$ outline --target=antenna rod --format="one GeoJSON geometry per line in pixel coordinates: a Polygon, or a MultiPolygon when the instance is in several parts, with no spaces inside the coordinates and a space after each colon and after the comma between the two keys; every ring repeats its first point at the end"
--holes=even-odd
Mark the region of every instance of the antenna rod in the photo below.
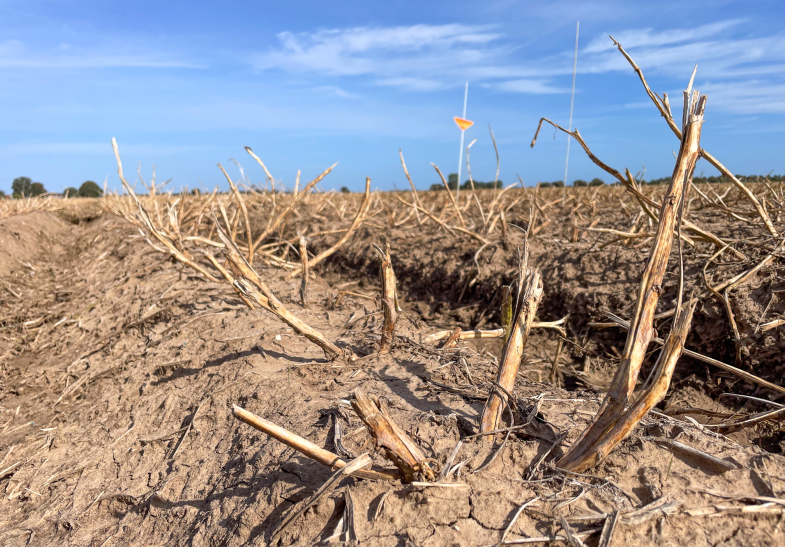
{"type": "MultiPolygon", "coordinates": [[[[461,174],[462,172],[462,159],[464,142],[465,130],[461,129],[461,136],[459,156],[459,161],[458,174],[456,194],[456,201],[459,196],[461,174]]],[[[465,89],[465,93],[463,110],[463,114],[462,118],[466,119],[467,106],[468,92],[468,82],[466,82],[465,89]]]]}
{"type": "MultiPolygon", "coordinates": [[[[571,102],[568,129],[572,131],[572,125],[574,101],[575,87],[577,66],[578,50],[579,24],[578,20],[576,27],[576,35],[573,72],[571,102]]],[[[566,191],[568,171],[570,143],[570,137],[568,134],[567,139],[567,151],[565,165],[564,186],[566,191]]]]}

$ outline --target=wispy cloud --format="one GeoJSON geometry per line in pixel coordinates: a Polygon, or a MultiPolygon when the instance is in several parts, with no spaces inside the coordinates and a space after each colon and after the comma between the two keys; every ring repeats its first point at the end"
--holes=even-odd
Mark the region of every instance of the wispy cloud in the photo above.
{"type": "Polygon", "coordinates": [[[542,81],[529,79],[520,79],[516,80],[510,80],[491,86],[498,90],[518,93],[541,94],[570,93],[570,88],[560,88],[545,84],[542,81]]]}
{"type": "Polygon", "coordinates": [[[354,99],[359,98],[359,95],[348,91],[338,86],[330,85],[323,86],[317,86],[311,89],[316,92],[325,95],[329,95],[334,96],[345,99],[354,99]]]}
{"type": "MultiPolygon", "coordinates": [[[[736,113],[785,113],[785,77],[785,50],[782,46],[784,36],[743,36],[745,19],[732,19],[691,28],[667,30],[656,32],[649,28],[645,29],[625,30],[612,34],[643,70],[653,88],[662,87],[656,80],[666,77],[670,87],[673,81],[686,82],[693,67],[697,62],[698,70],[696,84],[699,89],[709,95],[709,107],[736,113]]],[[[595,38],[582,50],[579,59],[579,72],[598,74],[630,70],[629,64],[618,52],[609,37],[605,34],[595,38]]],[[[678,93],[680,89],[658,89],[678,93]]]]}
{"type": "MultiPolygon", "coordinates": [[[[515,38],[502,32],[499,27],[484,25],[447,24],[383,27],[362,27],[322,30],[311,33],[280,32],[278,46],[251,58],[256,70],[277,70],[322,79],[350,79],[353,84],[393,87],[408,91],[431,92],[462,85],[465,80],[502,93],[557,94],[570,91],[562,78],[572,73],[572,51],[567,49],[539,58],[523,57],[515,38]]],[[[728,83],[713,104],[732,110],[778,112],[780,102],[775,96],[782,78],[785,50],[782,36],[741,36],[748,22],[744,19],[728,19],[691,28],[656,30],[651,28],[615,30],[611,32],[649,76],[662,76],[672,79],[687,79],[694,63],[699,63],[698,82],[728,83]],[[742,83],[745,78],[755,78],[760,90],[771,89],[768,93],[755,92],[745,98],[742,94],[749,84],[742,83]]],[[[600,74],[631,71],[629,64],[616,50],[607,32],[593,38],[580,50],[578,70],[582,74],[600,74]]]]}
{"type": "MultiPolygon", "coordinates": [[[[688,42],[715,36],[744,22],[741,18],[708,24],[693,28],[681,29],[674,29],[657,32],[650,28],[645,29],[627,30],[615,34],[614,38],[628,48],[660,46],[688,42]]],[[[615,47],[606,34],[594,39],[583,49],[583,53],[595,53],[610,50],[615,47]]]]}
{"type": "Polygon", "coordinates": [[[251,64],[258,70],[277,70],[294,73],[309,73],[323,77],[365,77],[371,85],[399,87],[404,90],[426,92],[462,85],[466,78],[479,82],[511,78],[532,78],[527,84],[511,82],[495,89],[519,93],[559,93],[558,89],[550,86],[542,70],[518,66],[511,61],[511,54],[517,50],[495,26],[457,24],[421,25],[386,27],[359,27],[344,29],[321,30],[313,33],[299,33],[283,32],[278,34],[279,46],[254,57],[251,64]]]}
{"type": "Polygon", "coordinates": [[[171,54],[126,47],[113,48],[108,46],[89,48],[79,47],[63,44],[48,49],[30,48],[26,43],[16,40],[7,40],[0,43],[0,68],[33,69],[95,69],[118,68],[180,68],[197,69],[206,68],[205,65],[181,59],[171,54]]]}
{"type": "MultiPolygon", "coordinates": [[[[24,143],[0,145],[0,154],[28,155],[61,154],[92,155],[100,155],[105,156],[111,153],[111,144],[107,142],[34,142],[24,143]]],[[[189,152],[215,149],[215,146],[160,146],[148,144],[130,144],[122,146],[122,151],[131,154],[174,155],[189,152]]]]}
{"type": "Polygon", "coordinates": [[[263,70],[276,68],[292,72],[316,72],[321,74],[342,76],[379,73],[386,66],[402,58],[411,57],[419,63],[432,50],[455,52],[453,48],[463,48],[481,46],[497,40],[501,35],[491,31],[493,27],[456,24],[440,25],[424,25],[420,25],[379,28],[359,27],[348,29],[321,30],[314,33],[300,33],[282,32],[277,35],[281,47],[256,56],[253,63],[256,68],[263,70]],[[395,54],[395,58],[390,59],[389,53],[395,54]]]}

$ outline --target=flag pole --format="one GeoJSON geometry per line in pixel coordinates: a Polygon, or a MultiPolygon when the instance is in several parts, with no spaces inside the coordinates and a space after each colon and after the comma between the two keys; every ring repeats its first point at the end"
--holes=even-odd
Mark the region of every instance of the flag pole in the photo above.
{"type": "MultiPolygon", "coordinates": [[[[576,35],[573,72],[571,102],[568,130],[572,132],[572,125],[574,101],[575,87],[577,66],[578,48],[579,26],[579,20],[576,26],[576,35]]],[[[567,151],[565,165],[564,185],[566,193],[568,170],[570,143],[570,137],[568,134],[567,139],[567,151]]]]}
{"type": "MultiPolygon", "coordinates": [[[[461,134],[459,156],[458,177],[457,181],[456,196],[456,200],[458,199],[459,195],[461,175],[462,171],[462,159],[465,133],[465,129],[461,129],[461,134]]],[[[467,114],[468,84],[467,81],[465,87],[465,92],[462,118],[465,119],[467,114]]]]}

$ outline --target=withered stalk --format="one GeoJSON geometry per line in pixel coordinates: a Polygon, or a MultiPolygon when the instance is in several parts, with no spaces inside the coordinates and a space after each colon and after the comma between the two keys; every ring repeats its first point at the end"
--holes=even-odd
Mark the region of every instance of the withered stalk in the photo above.
{"type": "MultiPolygon", "coordinates": [[[[161,230],[157,228],[148,212],[144,207],[124,177],[122,165],[116,139],[112,137],[112,145],[118,166],[118,174],[123,186],[132,198],[139,210],[138,218],[151,234],[156,239],[166,247],[171,255],[177,260],[191,267],[207,279],[213,282],[218,282],[218,280],[198,264],[192,260],[187,251],[178,249],[171,239],[165,235],[161,230]]],[[[153,245],[153,247],[160,250],[159,248],[153,245]]]]}
{"type": "MultiPolygon", "coordinates": [[[[503,348],[499,369],[496,378],[496,382],[505,392],[512,392],[524,349],[538,306],[543,294],[543,286],[540,271],[528,267],[528,241],[524,240],[523,250],[519,260],[519,268],[515,310],[512,319],[509,337],[503,348]]],[[[505,401],[495,390],[488,398],[481,417],[480,432],[486,433],[497,429],[505,401]]]]}
{"type": "Polygon", "coordinates": [[[382,256],[382,262],[380,268],[380,281],[382,288],[382,296],[381,300],[384,316],[384,321],[382,331],[379,353],[384,354],[389,353],[391,349],[394,336],[395,325],[398,317],[396,306],[396,277],[392,266],[389,245],[387,244],[386,249],[386,253],[382,253],[377,249],[382,256]]]}
{"type": "Polygon", "coordinates": [[[299,238],[299,250],[302,267],[302,277],[300,291],[301,303],[303,307],[307,307],[307,285],[309,273],[308,270],[308,259],[306,238],[302,234],[299,238]]]}
{"type": "MultiPolygon", "coordinates": [[[[459,340],[476,339],[501,338],[505,338],[507,333],[503,327],[499,329],[481,330],[482,329],[468,330],[461,330],[459,334],[459,340]]],[[[556,330],[565,337],[567,333],[562,326],[565,324],[567,317],[554,321],[533,321],[531,327],[533,329],[540,328],[544,328],[556,330]]],[[[423,337],[423,342],[430,343],[434,343],[448,338],[456,331],[454,330],[442,330],[423,337]]],[[[512,308],[510,308],[510,321],[511,323],[512,308]]]]}
{"type": "MultiPolygon", "coordinates": [[[[309,458],[333,469],[341,469],[348,464],[337,455],[316,445],[310,441],[291,432],[261,417],[238,406],[233,405],[232,410],[233,416],[243,422],[270,436],[303,454],[309,458]]],[[[357,477],[376,480],[395,480],[400,477],[396,471],[382,470],[356,470],[351,474],[357,477]]]]}
{"type": "MultiPolygon", "coordinates": [[[[727,178],[743,193],[747,200],[751,203],[762,220],[770,234],[774,236],[779,235],[765,208],[750,190],[740,181],[721,163],[713,156],[701,148],[700,155],[721,172],[723,176],[727,178]]],[[[674,120],[670,110],[670,106],[665,95],[662,101],[652,92],[643,75],[642,71],[638,66],[617,41],[611,35],[610,38],[633,68],[639,77],[647,93],[671,129],[678,138],[682,140],[682,132],[674,120]]]]}
{"type": "MultiPolygon", "coordinates": [[[[774,384],[750,373],[699,353],[687,349],[683,349],[683,354],[692,358],[717,367],[738,376],[751,383],[755,383],[776,393],[785,394],[785,387],[774,384]]],[[[629,330],[629,323],[613,314],[608,313],[604,314],[613,322],[606,325],[616,325],[626,330],[629,330]]],[[[660,338],[656,337],[651,340],[660,345],[664,345],[665,341],[660,338]]],[[[591,322],[589,326],[606,326],[591,322]]],[[[693,298],[694,301],[697,302],[697,298],[693,298]]]]}
{"type": "Polygon", "coordinates": [[[677,315],[676,322],[668,337],[655,365],[655,376],[650,388],[639,394],[637,399],[617,421],[613,427],[592,449],[590,453],[572,463],[571,470],[581,472],[599,463],[618,443],[622,441],[649,411],[665,397],[677,362],[684,350],[684,343],[690,329],[692,316],[696,302],[692,301],[687,303],[677,315]]]}
{"type": "MultiPolygon", "coordinates": [[[[302,335],[310,341],[322,348],[328,360],[333,360],[342,356],[343,352],[321,333],[308,325],[298,317],[287,310],[257,273],[248,263],[231,240],[223,231],[216,221],[218,234],[225,246],[223,251],[227,259],[242,275],[241,279],[230,280],[225,269],[221,272],[232,285],[235,290],[246,300],[254,302],[271,312],[288,325],[298,334],[302,335]],[[251,283],[259,289],[257,291],[251,283]]],[[[347,358],[352,359],[353,354],[347,358]]]]}
{"type": "MultiPolygon", "coordinates": [[[[263,231],[253,244],[254,250],[258,249],[267,237],[276,230],[302,197],[306,196],[308,191],[317,184],[332,171],[338,163],[336,162],[304,187],[302,191],[295,195],[292,200],[281,212],[271,224],[263,231]]],[[[256,159],[264,168],[264,165],[258,157],[254,154],[250,148],[246,147],[246,151],[256,159]]],[[[268,176],[272,179],[268,172],[268,176]]]]}
{"type": "Polygon", "coordinates": [[[393,420],[384,402],[375,398],[370,398],[358,387],[354,393],[354,398],[351,402],[353,408],[369,430],[378,447],[383,449],[386,457],[392,461],[401,472],[406,483],[418,480],[434,481],[436,477],[425,460],[425,456],[419,448],[393,420]]]}
{"type": "Polygon", "coordinates": [[[246,243],[248,247],[248,261],[252,266],[254,255],[254,249],[249,219],[246,206],[241,194],[231,178],[219,162],[218,166],[228,181],[238,203],[244,219],[246,230],[246,243]]]}
{"type": "MultiPolygon", "coordinates": [[[[555,128],[573,137],[581,146],[595,164],[615,178],[631,192],[638,200],[641,207],[651,219],[658,223],[659,219],[649,209],[647,205],[661,209],[662,204],[653,201],[638,190],[632,182],[632,176],[627,169],[627,178],[617,170],[604,163],[591,151],[578,130],[570,131],[556,124],[547,118],[541,118],[531,144],[531,148],[536,144],[537,138],[543,122],[547,122],[555,128]]],[[[726,245],[720,238],[708,231],[699,227],[687,219],[683,219],[684,227],[719,247],[726,245]]],[[[682,234],[681,239],[689,243],[694,244],[686,235],[682,234]]],[[[742,259],[746,259],[745,255],[734,249],[734,253],[742,259]]],[[[538,232],[539,227],[531,233],[538,232]]]]}
{"type": "MultiPolygon", "coordinates": [[[[462,216],[460,209],[457,204],[454,196],[453,196],[448,184],[439,168],[435,164],[431,163],[431,164],[439,175],[442,182],[446,189],[451,201],[454,208],[457,214],[462,227],[465,231],[466,225],[462,216]]],[[[460,181],[458,181],[458,185],[460,186],[460,181]]]]}
{"type": "Polygon", "coordinates": [[[460,327],[456,327],[449,336],[446,341],[442,347],[442,349],[449,349],[455,347],[461,338],[462,329],[460,327]]]}
{"type": "MultiPolygon", "coordinates": [[[[577,472],[584,470],[597,458],[608,454],[598,452],[598,446],[608,440],[609,432],[620,419],[631,396],[650,342],[654,334],[653,321],[656,306],[662,289],[661,284],[666,272],[678,216],[679,204],[687,191],[697,162],[700,156],[700,137],[706,100],[705,96],[698,98],[697,90],[694,95],[685,91],[685,110],[687,114],[685,132],[670,184],[662,203],[656,237],[639,286],[636,307],[619,367],[613,379],[609,390],[597,414],[577,440],[557,463],[558,467],[577,472]]],[[[692,78],[687,90],[692,90],[692,78]]]]}
{"type": "MultiPolygon", "coordinates": [[[[308,260],[308,266],[312,268],[336,252],[353,234],[365,219],[367,213],[371,203],[371,195],[370,190],[371,178],[367,177],[363,201],[351,226],[333,246],[320,253],[313,258],[308,260]]],[[[301,270],[295,270],[291,272],[289,277],[295,277],[301,274],[301,270]]]]}
{"type": "MultiPolygon", "coordinates": [[[[399,153],[403,170],[412,189],[415,204],[418,205],[420,204],[416,189],[410,176],[403,157],[402,150],[403,149],[399,149],[399,153]]],[[[417,217],[418,225],[420,225],[421,221],[418,208],[414,207],[415,212],[417,217]]]]}

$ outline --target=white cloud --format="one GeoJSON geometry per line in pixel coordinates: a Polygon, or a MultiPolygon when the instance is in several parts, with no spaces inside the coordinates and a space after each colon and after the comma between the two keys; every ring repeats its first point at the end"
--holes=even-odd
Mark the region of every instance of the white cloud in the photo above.
{"type": "MultiPolygon", "coordinates": [[[[698,65],[696,87],[708,96],[708,113],[715,109],[742,114],[765,113],[785,113],[785,50],[782,46],[784,36],[738,35],[746,21],[735,19],[713,23],[690,29],[678,29],[655,32],[650,29],[627,30],[612,34],[643,71],[651,87],[656,91],[669,91],[671,96],[680,98],[683,87],[673,88],[673,81],[685,86],[694,65],[698,65]],[[668,89],[662,89],[663,77],[667,78],[668,89]]],[[[634,77],[630,66],[606,34],[597,38],[581,51],[578,64],[578,72],[598,74],[613,72],[628,72],[634,77]]]]}
{"type": "Polygon", "coordinates": [[[434,91],[445,87],[444,82],[434,80],[425,78],[409,77],[397,77],[395,78],[386,78],[378,79],[373,82],[377,85],[399,87],[413,91],[434,91]]]}
{"type": "Polygon", "coordinates": [[[483,45],[498,39],[501,35],[490,31],[491,27],[454,24],[443,25],[420,25],[376,28],[360,27],[342,30],[335,29],[318,31],[312,34],[284,32],[277,34],[281,47],[257,56],[253,63],[256,68],[263,70],[276,68],[294,72],[317,72],[329,75],[355,75],[379,72],[382,55],[392,53],[400,55],[415,54],[419,58],[423,51],[435,48],[449,51],[455,46],[461,47],[483,45]]]}
{"type": "Polygon", "coordinates": [[[173,55],[141,50],[132,50],[128,47],[116,48],[109,46],[97,48],[78,48],[64,43],[50,49],[32,51],[25,43],[17,40],[8,40],[0,43],[0,68],[35,69],[94,69],[117,68],[204,68],[206,66],[180,59],[173,55]]]}
{"type": "Polygon", "coordinates": [[[708,24],[693,28],[677,29],[655,32],[651,28],[645,29],[626,30],[616,34],[608,33],[594,39],[589,44],[582,53],[593,53],[610,50],[615,47],[608,36],[610,34],[628,50],[638,47],[659,46],[692,41],[717,35],[745,21],[736,19],[708,24]]]}
{"type": "Polygon", "coordinates": [[[296,34],[289,32],[278,33],[279,47],[253,57],[252,64],[257,70],[278,70],[294,73],[309,73],[331,77],[367,77],[373,85],[398,87],[410,91],[430,91],[463,85],[467,78],[477,83],[495,79],[524,78],[532,79],[528,90],[521,86],[509,85],[511,91],[529,93],[557,93],[561,91],[548,85],[547,76],[541,70],[519,66],[509,59],[515,48],[504,41],[505,36],[492,26],[455,24],[435,25],[420,24],[411,26],[335,29],[296,34]]]}
{"type": "MultiPolygon", "coordinates": [[[[565,78],[572,74],[572,50],[567,48],[548,57],[526,58],[512,36],[505,35],[495,26],[448,24],[320,30],[312,33],[283,32],[278,35],[279,45],[251,59],[257,70],[276,70],[321,78],[350,79],[355,83],[399,88],[406,91],[429,92],[462,86],[465,81],[502,93],[555,94],[570,92],[565,78]]],[[[751,112],[758,108],[765,112],[779,112],[780,99],[775,96],[782,78],[785,56],[782,36],[739,35],[747,29],[745,19],[728,19],[691,28],[656,30],[651,28],[615,30],[613,35],[633,57],[656,89],[662,87],[662,77],[668,77],[667,86],[672,88],[674,81],[686,83],[695,63],[699,64],[697,86],[711,80],[721,96],[709,103],[723,109],[751,112]],[[755,85],[772,91],[744,96],[745,85],[741,79],[760,78],[755,85]],[[733,86],[717,87],[733,82],[733,86]]],[[[582,74],[631,73],[631,67],[604,33],[590,41],[579,53],[578,72],[582,74]]],[[[339,91],[331,91],[334,95],[345,96],[339,91]]]]}
{"type": "Polygon", "coordinates": [[[337,86],[329,85],[319,86],[313,88],[313,91],[323,94],[336,96],[341,98],[350,99],[355,99],[359,97],[357,94],[349,92],[342,88],[337,86]]]}
{"type": "Polygon", "coordinates": [[[504,91],[517,93],[540,94],[569,93],[571,89],[565,88],[558,88],[545,84],[541,81],[528,79],[520,79],[516,80],[511,80],[502,82],[492,87],[504,91]]]}
{"type": "MultiPolygon", "coordinates": [[[[73,154],[78,155],[111,155],[112,151],[110,142],[62,142],[48,143],[39,142],[35,143],[16,143],[0,146],[0,154],[21,155],[73,154]]],[[[140,155],[172,155],[197,150],[209,150],[215,148],[211,146],[160,146],[145,144],[130,144],[121,146],[121,152],[140,155]]]]}
{"type": "Polygon", "coordinates": [[[707,109],[713,107],[741,114],[775,113],[780,114],[785,114],[785,83],[774,83],[758,80],[743,81],[724,83],[707,83],[702,90],[708,97],[707,109]]]}

